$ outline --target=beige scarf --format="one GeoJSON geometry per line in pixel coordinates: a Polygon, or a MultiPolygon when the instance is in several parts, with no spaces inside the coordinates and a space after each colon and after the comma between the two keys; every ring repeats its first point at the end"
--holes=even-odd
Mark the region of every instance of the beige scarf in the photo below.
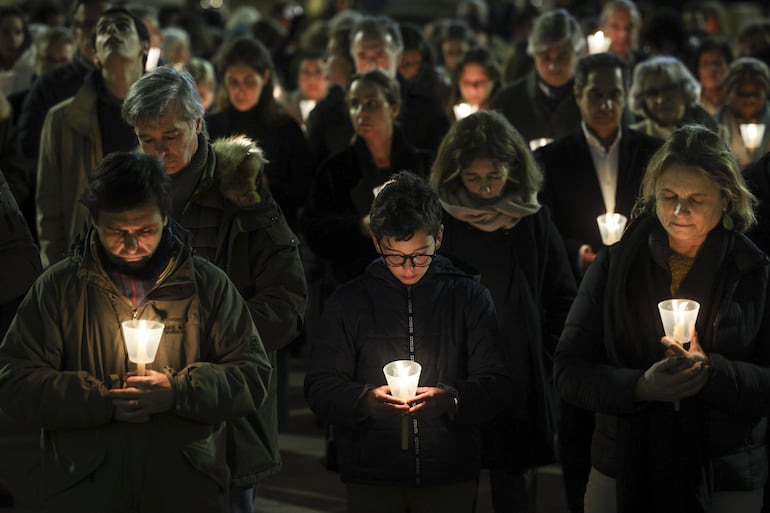
{"type": "Polygon", "coordinates": [[[439,197],[444,208],[451,216],[461,221],[468,223],[482,231],[491,232],[501,229],[512,229],[521,218],[537,213],[541,207],[534,192],[524,203],[520,198],[509,193],[488,202],[476,198],[469,193],[464,186],[458,187],[443,187],[439,192],[439,197]]]}

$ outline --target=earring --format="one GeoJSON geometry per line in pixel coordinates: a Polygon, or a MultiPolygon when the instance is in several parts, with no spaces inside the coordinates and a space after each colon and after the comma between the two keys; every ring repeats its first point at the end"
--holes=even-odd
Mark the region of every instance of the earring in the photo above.
{"type": "Polygon", "coordinates": [[[734,230],[734,222],[732,218],[729,214],[725,214],[722,219],[722,224],[724,229],[730,231],[734,230]]]}

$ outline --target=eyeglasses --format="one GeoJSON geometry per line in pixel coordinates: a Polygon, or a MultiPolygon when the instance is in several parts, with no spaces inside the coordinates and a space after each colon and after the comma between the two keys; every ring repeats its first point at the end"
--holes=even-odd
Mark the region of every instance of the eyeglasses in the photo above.
{"type": "Polygon", "coordinates": [[[383,253],[382,256],[389,267],[401,267],[405,266],[407,260],[409,260],[413,267],[426,267],[430,265],[436,253],[430,254],[413,254],[409,255],[393,254],[387,254],[383,253]]]}

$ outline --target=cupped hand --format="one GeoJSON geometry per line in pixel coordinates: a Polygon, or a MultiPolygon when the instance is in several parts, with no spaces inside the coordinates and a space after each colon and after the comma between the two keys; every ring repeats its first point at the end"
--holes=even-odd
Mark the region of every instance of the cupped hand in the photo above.
{"type": "Polygon", "coordinates": [[[690,343],[689,348],[685,349],[683,345],[679,343],[672,338],[665,336],[660,340],[667,349],[665,353],[667,357],[678,358],[684,358],[689,360],[694,363],[697,362],[703,362],[704,364],[708,364],[710,360],[708,355],[699,344],[697,330],[694,330],[690,343]]]}
{"type": "Polygon", "coordinates": [[[391,395],[390,395],[390,386],[385,385],[368,390],[361,406],[363,415],[379,420],[405,415],[409,413],[409,405],[403,401],[391,395]]]}
{"type": "Polygon", "coordinates": [[[705,385],[709,376],[707,368],[703,361],[693,361],[689,358],[667,357],[649,367],[636,383],[634,394],[635,400],[648,401],[675,402],[696,395],[705,385]]]}
{"type": "Polygon", "coordinates": [[[408,401],[410,405],[409,414],[418,415],[428,417],[437,417],[454,408],[454,402],[451,395],[446,389],[437,387],[418,387],[416,391],[417,395],[408,401]]]}
{"type": "Polygon", "coordinates": [[[115,409],[114,420],[126,422],[147,422],[152,414],[159,413],[171,410],[174,404],[174,390],[167,375],[156,371],[147,370],[145,376],[138,376],[134,373],[129,373],[124,388],[108,390],[107,396],[113,399],[115,409]]]}

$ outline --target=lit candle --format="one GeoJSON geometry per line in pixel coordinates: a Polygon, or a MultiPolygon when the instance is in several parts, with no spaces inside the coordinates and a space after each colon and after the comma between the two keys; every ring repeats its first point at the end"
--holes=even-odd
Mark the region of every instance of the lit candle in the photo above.
{"type": "MultiPolygon", "coordinates": [[[[689,344],[693,335],[700,306],[697,301],[686,299],[670,299],[659,302],[658,306],[659,312],[666,336],[672,338],[687,350],[689,350],[689,344]]],[[[674,401],[674,410],[679,412],[679,401],[674,401]]]]}
{"type": "Polygon", "coordinates": [[[141,376],[145,376],[145,364],[153,362],[164,330],[164,326],[161,322],[141,320],[132,320],[128,321],[123,321],[122,326],[129,360],[137,364],[137,375],[141,376]]]}
{"type": "Polygon", "coordinates": [[[628,219],[623,215],[618,213],[608,212],[597,217],[597,222],[603,243],[608,246],[618,242],[621,238],[624,229],[628,219]]]}
{"type": "Polygon", "coordinates": [[[742,140],[746,148],[752,151],[759,147],[764,136],[765,129],[765,125],[761,123],[744,123],[739,125],[742,140]]]}
{"type": "Polygon", "coordinates": [[[317,102],[314,100],[306,99],[304,100],[300,100],[299,105],[300,110],[302,118],[306,122],[310,113],[315,107],[317,102]]]}
{"type": "Polygon", "coordinates": [[[468,103],[460,103],[453,106],[453,109],[456,120],[460,120],[478,111],[478,105],[472,105],[468,103]]]}
{"type": "MultiPolygon", "coordinates": [[[[416,391],[418,384],[422,366],[418,363],[410,360],[397,360],[387,364],[382,368],[391,391],[391,395],[403,401],[407,401],[416,395],[416,391]]],[[[402,434],[401,438],[402,446],[402,450],[408,450],[409,430],[409,416],[402,416],[402,434]]]]}
{"type": "Polygon", "coordinates": [[[539,148],[548,144],[554,140],[550,138],[537,138],[529,141],[529,145],[531,150],[534,151],[539,148]]]}
{"type": "Polygon", "coordinates": [[[604,35],[603,31],[598,31],[594,34],[589,34],[587,38],[589,53],[592,54],[606,52],[609,48],[611,40],[604,35]]]}

